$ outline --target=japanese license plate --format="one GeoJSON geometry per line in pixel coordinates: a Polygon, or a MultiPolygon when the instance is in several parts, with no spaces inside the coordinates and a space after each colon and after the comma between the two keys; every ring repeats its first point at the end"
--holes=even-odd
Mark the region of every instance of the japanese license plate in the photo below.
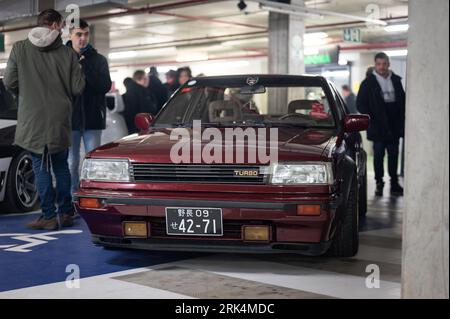
{"type": "Polygon", "coordinates": [[[204,236],[222,236],[223,234],[222,210],[219,208],[165,208],[166,218],[166,231],[168,235],[181,235],[204,236]]]}

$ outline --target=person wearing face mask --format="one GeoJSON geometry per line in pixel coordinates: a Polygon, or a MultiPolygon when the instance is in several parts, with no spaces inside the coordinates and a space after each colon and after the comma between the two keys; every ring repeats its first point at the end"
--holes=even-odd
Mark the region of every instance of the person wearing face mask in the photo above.
{"type": "Polygon", "coordinates": [[[70,189],[71,181],[70,173],[67,161],[68,155],[68,149],[71,143],[71,125],[72,103],[74,96],[81,94],[85,84],[78,58],[74,51],[63,45],[61,38],[61,29],[63,25],[63,18],[59,12],[49,9],[39,13],[37,21],[38,27],[32,29],[29,33],[27,39],[15,43],[10,54],[4,76],[4,84],[11,92],[19,97],[18,117],[14,144],[31,153],[33,170],[35,175],[35,183],[39,196],[42,213],[37,220],[27,224],[28,228],[37,229],[54,230],[59,228],[72,226],[73,207],[70,189]],[[56,178],[56,192],[53,186],[51,170],[56,178]],[[54,205],[57,198],[58,211],[54,205]],[[58,223],[58,213],[60,217],[58,223]]]}
{"type": "Polygon", "coordinates": [[[367,131],[367,138],[373,142],[374,156],[374,164],[376,185],[375,196],[382,196],[384,184],[383,178],[384,172],[384,161],[385,151],[387,151],[388,157],[388,169],[390,177],[390,191],[392,195],[403,196],[403,190],[398,181],[398,173],[399,139],[404,137],[405,123],[405,92],[402,85],[401,78],[390,70],[390,63],[389,58],[385,53],[381,52],[375,55],[375,65],[373,70],[368,72],[366,79],[362,82],[357,98],[357,107],[359,112],[363,114],[369,114],[371,118],[369,127],[367,131]]]}
{"type": "Polygon", "coordinates": [[[70,40],[66,45],[74,50],[77,55],[85,76],[86,84],[83,94],[76,98],[73,105],[72,124],[72,138],[73,142],[69,152],[69,162],[72,180],[72,185],[71,189],[72,193],[78,188],[79,181],[80,149],[81,139],[83,139],[85,154],[100,146],[102,130],[104,130],[106,125],[106,104],[105,95],[110,89],[112,84],[109,71],[107,59],[96,51],[89,42],[90,38],[90,30],[89,25],[85,20],[79,19],[79,25],[72,24],[69,30],[70,34],[70,40]]]}

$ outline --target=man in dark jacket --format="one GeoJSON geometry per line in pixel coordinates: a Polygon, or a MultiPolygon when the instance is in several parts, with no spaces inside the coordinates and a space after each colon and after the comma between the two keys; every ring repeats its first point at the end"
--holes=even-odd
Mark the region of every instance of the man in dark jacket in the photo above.
{"type": "Polygon", "coordinates": [[[168,99],[168,92],[167,88],[163,85],[158,76],[158,72],[155,66],[150,68],[149,77],[149,83],[148,88],[153,96],[154,96],[156,104],[156,112],[157,114],[162,107],[167,101],[168,99]]]}
{"type": "Polygon", "coordinates": [[[72,181],[72,193],[78,188],[79,180],[80,152],[80,147],[81,139],[83,139],[85,154],[100,146],[101,142],[101,132],[105,129],[106,121],[106,106],[105,95],[111,88],[111,81],[107,59],[96,51],[89,43],[90,31],[88,23],[80,18],[78,26],[72,26],[70,30],[70,36],[71,40],[66,44],[76,52],[85,75],[86,85],[82,95],[77,98],[73,104],[72,127],[72,146],[70,149],[69,159],[72,181]]]}
{"type": "Polygon", "coordinates": [[[10,54],[4,77],[4,83],[7,88],[19,97],[18,120],[15,135],[15,144],[23,148],[31,153],[33,168],[36,178],[36,185],[39,195],[42,214],[36,221],[27,224],[28,228],[51,230],[59,229],[58,223],[57,212],[60,216],[60,225],[64,227],[73,225],[72,217],[73,213],[72,199],[70,191],[71,180],[67,160],[69,147],[71,143],[71,120],[73,96],[79,95],[83,90],[85,83],[76,54],[70,49],[63,45],[60,31],[63,24],[63,17],[57,11],[50,9],[40,13],[38,17],[38,27],[32,29],[28,35],[28,39],[15,43],[10,54]],[[56,182],[56,195],[53,187],[51,169],[52,167],[56,182]],[[55,206],[55,196],[58,203],[58,212],[55,206]]]}
{"type": "Polygon", "coordinates": [[[398,168],[399,142],[399,138],[404,137],[405,117],[405,94],[400,77],[389,70],[390,65],[389,58],[385,53],[378,53],[375,57],[375,67],[372,74],[368,74],[367,78],[362,82],[357,99],[357,107],[360,113],[369,114],[371,118],[370,125],[367,131],[367,138],[373,142],[374,152],[374,162],[376,185],[376,196],[382,196],[384,184],[383,179],[384,172],[383,165],[385,150],[387,150],[388,156],[388,168],[391,181],[391,194],[396,195],[403,195],[403,188],[399,185],[397,172],[398,168]]]}
{"type": "Polygon", "coordinates": [[[173,70],[170,70],[165,74],[166,78],[166,83],[164,83],[164,85],[168,91],[169,97],[179,88],[178,78],[178,74],[177,71],[173,70]]]}
{"type": "Polygon", "coordinates": [[[146,74],[143,70],[137,70],[133,75],[133,79],[127,78],[123,81],[127,91],[123,96],[123,100],[125,105],[125,109],[123,113],[127,126],[129,134],[137,133],[138,131],[134,123],[135,116],[139,113],[149,113],[155,116],[157,111],[156,100],[149,90],[148,91],[149,80],[146,74]]]}

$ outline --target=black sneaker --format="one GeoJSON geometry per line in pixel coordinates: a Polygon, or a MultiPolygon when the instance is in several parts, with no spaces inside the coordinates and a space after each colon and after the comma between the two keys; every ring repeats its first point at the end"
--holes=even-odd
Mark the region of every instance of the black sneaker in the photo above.
{"type": "Polygon", "coordinates": [[[384,183],[377,183],[376,185],[375,196],[380,197],[384,196],[383,195],[383,193],[384,183]]]}
{"type": "Polygon", "coordinates": [[[390,189],[391,195],[398,196],[403,196],[404,194],[404,190],[398,183],[394,183],[392,184],[390,189]]]}

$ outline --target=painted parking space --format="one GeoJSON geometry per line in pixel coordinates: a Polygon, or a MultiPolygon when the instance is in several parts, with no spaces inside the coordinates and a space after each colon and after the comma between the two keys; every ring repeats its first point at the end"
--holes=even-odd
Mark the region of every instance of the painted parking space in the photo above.
{"type": "Polygon", "coordinates": [[[136,268],[152,266],[198,256],[199,254],[188,253],[158,252],[131,250],[109,250],[93,245],[90,238],[90,233],[86,224],[81,218],[77,219],[74,227],[64,228],[59,231],[36,231],[25,228],[25,224],[39,216],[35,214],[28,215],[0,216],[0,291],[4,291],[64,281],[72,272],[75,267],[79,267],[80,278],[84,278],[136,268]]]}

